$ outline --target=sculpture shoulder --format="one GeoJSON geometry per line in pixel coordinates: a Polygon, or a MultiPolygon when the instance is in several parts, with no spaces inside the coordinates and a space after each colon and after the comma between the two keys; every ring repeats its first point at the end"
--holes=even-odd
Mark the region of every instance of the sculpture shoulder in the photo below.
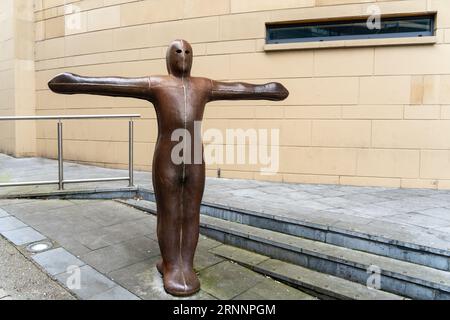
{"type": "Polygon", "coordinates": [[[190,80],[193,85],[194,86],[198,89],[206,92],[210,92],[212,88],[212,80],[207,78],[201,77],[191,77],[190,80]]]}
{"type": "Polygon", "coordinates": [[[171,82],[171,80],[169,76],[161,76],[158,75],[154,76],[150,76],[149,79],[151,88],[154,88],[166,86],[171,82]]]}
{"type": "Polygon", "coordinates": [[[211,79],[203,77],[190,77],[191,81],[201,84],[209,84],[211,83],[211,79]]]}

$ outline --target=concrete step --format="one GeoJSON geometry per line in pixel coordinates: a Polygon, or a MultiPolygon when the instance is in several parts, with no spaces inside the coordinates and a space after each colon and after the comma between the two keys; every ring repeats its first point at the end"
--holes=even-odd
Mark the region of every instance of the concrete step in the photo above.
{"type": "Polygon", "coordinates": [[[210,252],[218,256],[228,259],[262,274],[297,288],[314,296],[324,299],[355,300],[405,300],[406,298],[393,294],[379,290],[337,277],[318,272],[296,265],[275,259],[238,248],[226,245],[221,245],[210,250],[210,252]]]}
{"type": "MultiPolygon", "coordinates": [[[[330,219],[324,218],[325,214],[307,214],[308,220],[295,219],[279,215],[275,212],[270,215],[266,213],[255,212],[234,208],[225,208],[212,205],[202,205],[202,213],[209,216],[229,221],[300,237],[365,252],[426,266],[450,272],[450,247],[448,243],[443,246],[436,246],[424,245],[425,241],[419,241],[419,237],[406,234],[409,230],[389,230],[390,226],[386,224],[377,230],[380,226],[369,226],[364,222],[358,223],[357,219],[350,221],[343,226],[335,227],[336,214],[332,214],[330,219]],[[417,238],[417,243],[411,242],[411,238],[417,238]],[[390,237],[385,236],[387,232],[391,233],[390,237]],[[408,240],[402,240],[404,234],[408,240]]],[[[437,244],[439,239],[435,239],[437,244]]],[[[435,241],[426,241],[430,243],[435,241]]]]}
{"type": "Polygon", "coordinates": [[[373,271],[380,273],[380,288],[384,291],[415,299],[450,299],[450,272],[439,270],[424,266],[333,245],[240,224],[206,216],[202,216],[201,222],[202,234],[227,244],[250,250],[277,259],[305,267],[309,269],[328,274],[366,285],[369,279],[373,279],[373,271]]]}
{"type": "MultiPolygon", "coordinates": [[[[416,232],[407,229],[394,228],[387,224],[375,225],[368,225],[366,221],[359,221],[357,217],[352,217],[350,221],[341,220],[346,216],[340,216],[340,224],[336,225],[336,214],[328,214],[324,212],[300,212],[297,219],[277,212],[268,213],[251,211],[240,208],[223,206],[218,204],[202,202],[202,214],[263,229],[269,230],[313,240],[370,253],[446,271],[450,271],[450,244],[436,236],[423,233],[418,236],[416,232]]],[[[149,190],[139,188],[138,195],[145,200],[154,201],[154,194],[149,190]]]]}
{"type": "MultiPolygon", "coordinates": [[[[373,273],[379,272],[381,289],[395,294],[415,299],[450,299],[450,272],[439,270],[425,266],[347,248],[264,229],[254,227],[212,217],[202,214],[201,221],[201,230],[203,234],[224,243],[251,251],[313,270],[365,285],[369,279],[375,279],[373,273]]],[[[156,204],[148,201],[120,200],[137,208],[156,214],[156,204]]]]}

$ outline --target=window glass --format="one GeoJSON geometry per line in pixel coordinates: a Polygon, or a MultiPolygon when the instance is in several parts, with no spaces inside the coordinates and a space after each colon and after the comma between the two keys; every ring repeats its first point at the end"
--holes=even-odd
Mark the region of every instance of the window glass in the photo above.
{"type": "Polygon", "coordinates": [[[380,24],[380,28],[374,28],[373,20],[368,24],[367,20],[358,20],[306,23],[267,25],[267,43],[305,42],[310,41],[326,41],[352,39],[393,38],[391,37],[409,37],[432,36],[434,33],[434,16],[412,16],[410,17],[382,18],[380,24]]]}

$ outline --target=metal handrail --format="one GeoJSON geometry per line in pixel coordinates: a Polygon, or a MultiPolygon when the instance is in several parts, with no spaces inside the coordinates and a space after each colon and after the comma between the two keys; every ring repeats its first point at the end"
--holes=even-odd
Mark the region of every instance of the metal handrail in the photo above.
{"type": "Polygon", "coordinates": [[[58,144],[58,180],[50,181],[16,182],[18,183],[1,183],[0,187],[22,186],[37,185],[43,185],[58,184],[59,191],[64,189],[64,184],[75,183],[95,182],[118,181],[129,181],[129,186],[133,188],[134,184],[134,123],[133,119],[142,117],[140,114],[118,114],[116,115],[63,115],[41,116],[0,116],[0,121],[11,121],[34,120],[58,120],[57,128],[58,144]],[[89,119],[122,119],[124,118],[129,118],[129,173],[128,177],[107,178],[89,179],[64,180],[63,151],[63,125],[62,120],[89,119]]]}
{"type": "Polygon", "coordinates": [[[139,114],[118,114],[116,115],[62,115],[40,116],[0,116],[0,121],[5,120],[3,121],[14,120],[61,120],[68,119],[66,120],[81,119],[101,119],[124,118],[139,118],[142,116],[139,114]]]}

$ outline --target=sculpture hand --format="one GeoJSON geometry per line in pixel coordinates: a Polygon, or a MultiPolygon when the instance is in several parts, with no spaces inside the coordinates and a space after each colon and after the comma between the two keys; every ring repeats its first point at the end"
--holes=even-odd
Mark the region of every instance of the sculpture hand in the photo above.
{"type": "Polygon", "coordinates": [[[76,75],[71,73],[62,73],[55,77],[50,81],[49,81],[48,85],[51,90],[56,93],[72,94],[76,93],[73,89],[71,92],[71,87],[68,85],[71,84],[77,83],[77,78],[79,78],[80,77],[76,75]]]}
{"type": "Polygon", "coordinates": [[[259,90],[261,90],[260,92],[265,94],[268,100],[277,101],[285,100],[289,95],[289,91],[280,83],[276,82],[272,82],[264,85],[263,88],[259,87],[256,87],[257,94],[259,90]]]}

